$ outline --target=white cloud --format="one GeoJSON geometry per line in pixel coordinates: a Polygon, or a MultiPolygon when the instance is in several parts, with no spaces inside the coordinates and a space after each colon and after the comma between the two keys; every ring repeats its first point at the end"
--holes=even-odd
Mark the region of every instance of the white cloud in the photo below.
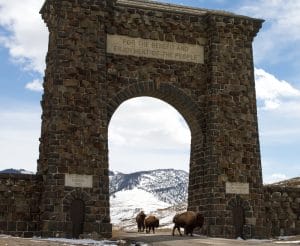
{"type": "Polygon", "coordinates": [[[297,169],[297,147],[295,146],[299,145],[300,133],[300,91],[284,80],[280,80],[273,75],[261,69],[255,69],[256,90],[258,105],[260,105],[258,109],[259,129],[262,158],[262,163],[264,183],[272,183],[292,177],[299,174],[299,169],[297,169]]]}
{"type": "Polygon", "coordinates": [[[258,100],[262,100],[264,105],[263,108],[267,110],[277,109],[283,104],[287,103],[286,99],[288,101],[292,100],[296,100],[300,106],[300,91],[295,88],[290,84],[286,81],[277,79],[274,75],[268,73],[262,69],[255,68],[256,95],[258,100]]]}
{"type": "Polygon", "coordinates": [[[152,147],[157,147],[169,148],[176,147],[179,145],[183,145],[190,144],[190,132],[189,128],[180,114],[170,105],[160,100],[148,97],[138,97],[124,102],[117,110],[113,116],[109,128],[109,135],[114,139],[116,144],[137,146],[138,148],[141,141],[148,144],[152,147]],[[164,137],[166,138],[162,143],[161,139],[164,137]],[[130,139],[124,143],[124,139],[130,139]]]}
{"type": "Polygon", "coordinates": [[[43,88],[42,81],[41,81],[37,79],[33,80],[33,81],[26,84],[25,88],[33,91],[42,92],[43,90],[43,88]]]}
{"type": "Polygon", "coordinates": [[[270,146],[276,144],[280,144],[284,145],[290,143],[298,143],[300,136],[300,90],[294,88],[291,84],[284,80],[280,80],[273,75],[261,69],[255,68],[255,76],[256,92],[258,104],[258,113],[259,123],[261,142],[265,145],[270,146]]]}
{"type": "Polygon", "coordinates": [[[254,49],[256,61],[260,63],[263,62],[272,63],[299,62],[300,53],[299,49],[291,49],[291,47],[295,47],[300,40],[300,14],[299,16],[300,8],[300,1],[294,0],[274,0],[270,1],[260,0],[255,1],[249,1],[247,5],[237,10],[240,13],[251,16],[264,19],[266,20],[262,30],[256,38],[254,43],[255,49],[254,49]]]}
{"type": "Polygon", "coordinates": [[[10,50],[9,52],[14,61],[20,64],[25,69],[36,71],[43,74],[45,66],[45,55],[47,50],[48,36],[48,32],[46,27],[40,16],[39,11],[44,1],[42,0],[0,0],[0,24],[8,32],[0,33],[0,43],[10,50]]]}
{"type": "Polygon", "coordinates": [[[188,167],[190,155],[190,131],[184,120],[178,112],[171,106],[157,99],[146,97],[142,97],[129,100],[123,103],[117,110],[113,116],[109,126],[109,148],[110,168],[125,172],[161,168],[172,168],[183,169],[188,171],[188,167]]]}

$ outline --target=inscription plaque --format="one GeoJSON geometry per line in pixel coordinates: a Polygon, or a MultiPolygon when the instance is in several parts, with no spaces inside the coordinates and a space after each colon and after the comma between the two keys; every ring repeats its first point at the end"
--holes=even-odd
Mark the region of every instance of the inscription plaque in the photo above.
{"type": "Polygon", "coordinates": [[[73,187],[88,188],[92,188],[93,186],[93,176],[91,175],[87,175],[69,174],[65,174],[65,186],[73,187]]]}
{"type": "Polygon", "coordinates": [[[129,55],[139,57],[153,58],[167,60],[179,61],[197,63],[204,64],[204,47],[201,45],[196,45],[184,43],[171,42],[146,39],[138,38],[134,38],[126,36],[120,35],[113,35],[107,34],[107,53],[110,53],[120,55],[129,55]]]}
{"type": "Polygon", "coordinates": [[[226,182],[226,193],[229,194],[249,194],[249,183],[232,182],[226,182]]]}

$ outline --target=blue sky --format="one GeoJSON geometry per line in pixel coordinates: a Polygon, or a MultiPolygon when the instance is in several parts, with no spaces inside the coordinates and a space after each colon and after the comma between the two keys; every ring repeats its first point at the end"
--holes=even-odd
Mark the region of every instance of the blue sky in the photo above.
{"type": "MultiPolygon", "coordinates": [[[[263,173],[264,182],[270,182],[300,175],[300,68],[300,0],[274,0],[270,1],[258,0],[196,0],[190,1],[166,0],[167,3],[182,4],[202,8],[224,10],[267,20],[254,41],[254,56],[260,137],[263,173]]],[[[41,83],[45,66],[45,56],[47,49],[48,32],[38,12],[44,0],[0,0],[0,158],[0,169],[12,167],[35,171],[38,157],[38,148],[40,132],[41,116],[40,102],[42,94],[42,88],[41,83]]],[[[145,169],[173,167],[188,170],[190,134],[189,130],[181,116],[169,105],[158,100],[147,98],[137,98],[123,103],[115,113],[109,127],[110,168],[124,172],[128,172],[145,169]]]]}

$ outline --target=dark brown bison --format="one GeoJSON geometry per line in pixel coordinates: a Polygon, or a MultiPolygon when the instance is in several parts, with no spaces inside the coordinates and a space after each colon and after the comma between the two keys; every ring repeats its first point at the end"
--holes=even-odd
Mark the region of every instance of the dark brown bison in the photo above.
{"type": "Polygon", "coordinates": [[[202,214],[193,212],[194,211],[188,211],[180,214],[176,214],[173,219],[173,223],[175,224],[173,228],[172,235],[174,236],[175,229],[177,228],[180,235],[181,237],[182,235],[180,231],[180,227],[183,227],[185,235],[191,234],[189,235],[193,236],[193,232],[194,228],[199,227],[201,228],[203,225],[204,221],[204,217],[202,214]]]}
{"type": "Polygon", "coordinates": [[[151,230],[152,228],[153,234],[155,233],[155,229],[153,228],[158,228],[159,226],[159,219],[152,215],[150,215],[146,217],[144,222],[146,230],[146,233],[149,233],[151,230]]]}
{"type": "Polygon", "coordinates": [[[144,223],[144,222],[146,215],[142,210],[136,217],[136,220],[138,228],[138,232],[143,232],[145,228],[144,223]]]}

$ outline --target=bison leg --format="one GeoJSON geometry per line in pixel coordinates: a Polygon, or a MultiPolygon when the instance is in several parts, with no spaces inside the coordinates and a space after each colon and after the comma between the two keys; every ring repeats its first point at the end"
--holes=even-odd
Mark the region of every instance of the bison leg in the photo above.
{"type": "Polygon", "coordinates": [[[190,236],[193,236],[193,228],[191,227],[186,227],[185,229],[185,233],[186,235],[190,234],[190,236]]]}
{"type": "Polygon", "coordinates": [[[182,234],[180,230],[180,226],[177,226],[178,231],[180,235],[181,237],[182,235],[182,234]]]}
{"type": "Polygon", "coordinates": [[[175,224],[173,228],[172,235],[174,236],[176,228],[177,228],[178,231],[180,236],[182,236],[180,229],[180,226],[179,226],[175,224]]]}
{"type": "Polygon", "coordinates": [[[178,232],[181,237],[182,235],[180,230],[180,226],[178,224],[176,227],[178,232]]]}
{"type": "Polygon", "coordinates": [[[172,232],[172,236],[174,236],[175,228],[176,230],[176,225],[174,225],[172,232]]]}

